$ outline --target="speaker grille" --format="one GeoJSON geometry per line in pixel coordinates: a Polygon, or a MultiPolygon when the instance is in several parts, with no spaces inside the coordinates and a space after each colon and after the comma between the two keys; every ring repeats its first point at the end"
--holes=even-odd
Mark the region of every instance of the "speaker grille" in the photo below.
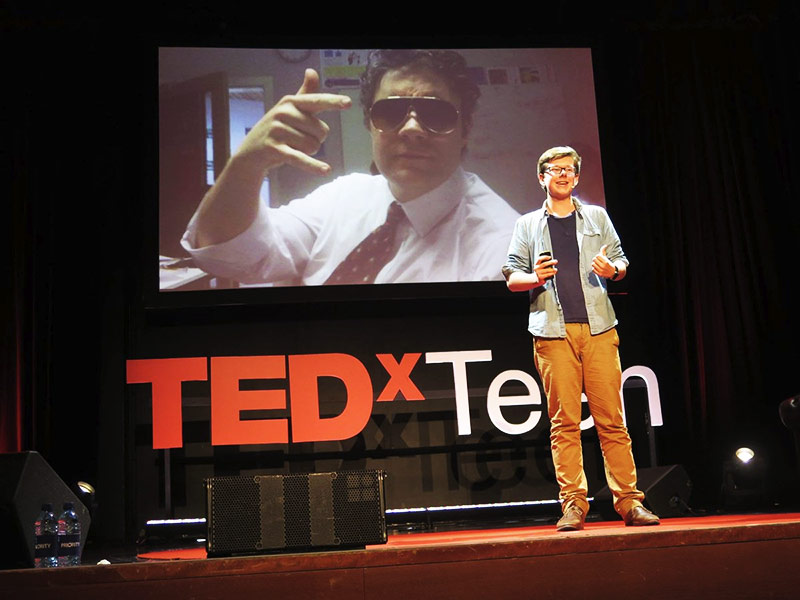
{"type": "Polygon", "coordinates": [[[260,543],[260,527],[255,527],[251,515],[259,512],[260,499],[258,483],[252,478],[227,478],[215,478],[214,485],[209,487],[209,514],[207,520],[216,524],[209,531],[210,542],[221,552],[233,552],[241,546],[258,548],[260,543]]]}
{"type": "Polygon", "coordinates": [[[283,478],[284,498],[290,500],[284,503],[284,511],[286,531],[286,547],[305,547],[311,545],[311,533],[309,527],[311,506],[309,500],[308,476],[289,476],[283,478]]]}
{"type": "Polygon", "coordinates": [[[343,543],[357,542],[362,539],[372,539],[385,534],[381,532],[381,527],[385,527],[385,516],[382,509],[376,472],[346,472],[337,474],[332,482],[333,498],[334,506],[337,507],[335,525],[336,536],[343,543]]]}
{"type": "Polygon", "coordinates": [[[209,556],[216,556],[273,551],[284,549],[295,550],[361,546],[386,542],[384,485],[385,472],[374,470],[305,474],[245,477],[220,477],[205,480],[207,495],[207,548],[209,556]]]}

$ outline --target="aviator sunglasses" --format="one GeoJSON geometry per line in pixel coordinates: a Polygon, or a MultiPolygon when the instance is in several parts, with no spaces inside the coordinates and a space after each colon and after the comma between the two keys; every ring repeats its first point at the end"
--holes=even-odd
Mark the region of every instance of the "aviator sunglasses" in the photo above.
{"type": "Polygon", "coordinates": [[[427,130],[436,134],[448,134],[454,131],[458,123],[459,111],[450,102],[434,97],[415,97],[392,96],[376,101],[370,109],[370,119],[373,125],[379,132],[384,133],[394,131],[405,122],[412,110],[415,112],[415,119],[427,130]]]}

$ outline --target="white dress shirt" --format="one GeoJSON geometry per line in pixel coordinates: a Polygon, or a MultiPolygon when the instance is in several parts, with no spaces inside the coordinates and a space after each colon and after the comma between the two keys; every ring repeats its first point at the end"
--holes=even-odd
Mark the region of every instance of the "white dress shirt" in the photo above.
{"type": "MultiPolygon", "coordinates": [[[[320,285],[362,240],[385,221],[389,205],[394,201],[386,179],[381,175],[350,174],[321,186],[309,195],[274,209],[261,203],[256,218],[247,230],[229,241],[200,248],[195,247],[196,229],[195,217],[191,220],[182,240],[183,247],[192,255],[199,266],[209,273],[245,283],[261,283],[277,285],[320,285]]],[[[444,184],[422,196],[401,204],[408,219],[398,229],[398,246],[396,254],[378,274],[374,283],[442,282],[502,279],[501,268],[506,259],[508,243],[519,214],[475,175],[459,168],[444,184]]]]}

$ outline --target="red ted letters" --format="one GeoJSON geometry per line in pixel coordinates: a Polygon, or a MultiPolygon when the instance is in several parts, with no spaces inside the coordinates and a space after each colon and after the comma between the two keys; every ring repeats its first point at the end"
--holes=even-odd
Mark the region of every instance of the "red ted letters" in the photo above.
{"type": "MultiPolygon", "coordinates": [[[[372,412],[373,394],[372,382],[364,365],[356,358],[348,354],[333,353],[329,354],[293,355],[285,355],[211,357],[211,445],[268,444],[284,444],[289,442],[289,418],[241,420],[240,411],[263,410],[285,410],[287,406],[287,390],[240,390],[240,381],[256,379],[286,379],[288,370],[292,442],[341,440],[356,436],[366,425],[372,412]],[[339,378],[345,384],[347,401],[342,412],[334,417],[321,417],[319,407],[318,379],[322,377],[339,378]]],[[[127,361],[127,383],[151,383],[152,389],[153,449],[182,447],[181,383],[185,381],[203,381],[208,379],[206,357],[164,359],[140,359],[127,361]]],[[[393,400],[399,392],[408,400],[424,400],[423,394],[410,379],[410,373],[422,354],[405,354],[398,363],[391,354],[376,355],[390,375],[390,380],[378,397],[379,401],[393,400]]]]}

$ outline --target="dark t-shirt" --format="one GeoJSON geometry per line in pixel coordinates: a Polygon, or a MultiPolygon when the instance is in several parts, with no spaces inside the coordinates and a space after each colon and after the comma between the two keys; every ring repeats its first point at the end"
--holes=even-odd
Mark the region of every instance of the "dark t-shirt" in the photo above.
{"type": "Polygon", "coordinates": [[[589,323],[581,283],[581,276],[579,264],[579,251],[576,232],[576,213],[572,212],[568,217],[548,216],[548,226],[551,239],[553,259],[558,260],[555,282],[559,301],[563,311],[565,322],[570,323],[589,323]]]}

